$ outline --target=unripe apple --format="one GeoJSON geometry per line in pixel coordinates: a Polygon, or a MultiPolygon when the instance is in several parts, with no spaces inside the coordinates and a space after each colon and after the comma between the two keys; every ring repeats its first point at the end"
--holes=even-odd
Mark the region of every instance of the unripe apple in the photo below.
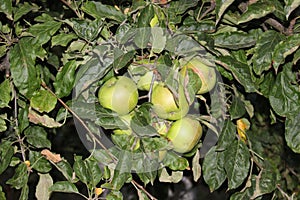
{"type": "Polygon", "coordinates": [[[116,112],[120,115],[124,115],[127,114],[135,108],[137,104],[138,100],[138,92],[136,84],[129,78],[124,76],[119,76],[117,77],[113,77],[106,81],[99,90],[98,95],[99,103],[104,107],[112,110],[116,112]]]}
{"type": "Polygon", "coordinates": [[[173,146],[173,150],[179,153],[186,153],[192,150],[198,142],[202,135],[202,127],[200,123],[196,120],[188,117],[183,118],[172,123],[172,124],[167,134],[167,138],[171,141],[173,146]]]}
{"type": "Polygon", "coordinates": [[[179,86],[178,101],[178,106],[171,91],[162,83],[158,83],[153,89],[151,96],[151,102],[153,105],[154,112],[158,115],[157,116],[163,119],[173,120],[177,120],[183,117],[188,113],[189,109],[189,105],[186,99],[182,86],[179,86]]]}
{"type": "Polygon", "coordinates": [[[213,89],[216,83],[217,78],[215,69],[212,67],[205,65],[202,61],[201,63],[201,59],[197,57],[196,57],[192,59],[187,63],[185,65],[181,70],[180,73],[184,76],[186,76],[187,70],[187,69],[191,69],[198,75],[201,80],[202,84],[200,89],[195,93],[198,94],[203,94],[208,92],[213,89]]]}

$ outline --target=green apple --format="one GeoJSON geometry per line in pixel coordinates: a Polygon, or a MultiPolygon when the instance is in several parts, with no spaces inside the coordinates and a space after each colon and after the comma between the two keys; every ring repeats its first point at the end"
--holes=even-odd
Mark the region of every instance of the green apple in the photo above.
{"type": "Polygon", "coordinates": [[[98,95],[99,103],[104,107],[112,110],[116,112],[120,115],[125,115],[127,114],[135,108],[138,102],[138,92],[136,84],[129,78],[124,76],[116,76],[118,77],[113,77],[106,81],[99,90],[98,95]]]}
{"type": "Polygon", "coordinates": [[[199,141],[202,135],[202,127],[200,123],[196,120],[188,117],[183,118],[172,123],[172,124],[167,134],[167,138],[171,141],[173,146],[173,150],[179,153],[186,153],[192,150],[199,141]]]}
{"type": "Polygon", "coordinates": [[[198,75],[201,80],[202,84],[200,89],[195,93],[198,94],[203,94],[208,92],[213,89],[216,83],[217,78],[215,68],[208,66],[203,63],[199,57],[195,57],[188,62],[187,62],[180,72],[184,77],[186,74],[187,69],[191,69],[198,75]]]}
{"type": "Polygon", "coordinates": [[[173,120],[177,120],[183,117],[188,113],[189,109],[189,105],[186,99],[182,86],[179,87],[178,98],[178,104],[177,104],[171,91],[162,83],[158,83],[153,89],[151,96],[151,102],[153,105],[154,112],[158,115],[157,116],[163,119],[173,120]]]}

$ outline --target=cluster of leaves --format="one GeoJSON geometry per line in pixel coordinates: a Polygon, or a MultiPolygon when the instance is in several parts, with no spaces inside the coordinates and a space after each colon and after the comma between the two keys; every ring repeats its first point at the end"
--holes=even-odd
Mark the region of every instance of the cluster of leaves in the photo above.
{"type": "MultiPolygon", "coordinates": [[[[285,161],[280,157],[285,150],[285,145],[294,153],[300,153],[300,129],[298,121],[300,117],[300,92],[299,79],[300,37],[299,0],[251,0],[247,1],[229,0],[202,0],[140,1],[124,2],[114,5],[97,1],[62,1],[55,3],[48,1],[22,1],[0,0],[0,56],[1,60],[0,107],[0,175],[9,168],[15,168],[14,175],[5,183],[21,191],[20,199],[28,199],[29,190],[28,183],[30,174],[36,173],[39,177],[35,195],[39,199],[49,199],[52,192],[76,193],[87,199],[98,199],[101,194],[100,187],[110,192],[103,195],[108,199],[122,199],[121,187],[130,182],[136,189],[140,199],[155,199],[139,182],[145,185],[154,183],[157,178],[162,182],[178,182],[182,179],[184,170],[192,169],[195,182],[202,176],[212,192],[224,186],[231,192],[230,199],[261,199],[271,194],[275,198],[296,199],[298,193],[299,169],[278,167],[285,161]],[[75,154],[73,164],[58,154],[50,151],[53,144],[49,138],[56,128],[63,127],[72,115],[86,130],[86,137],[93,147],[102,144],[98,126],[108,129],[120,128],[121,121],[115,113],[99,106],[95,94],[100,85],[112,75],[124,73],[131,62],[137,58],[152,57],[158,60],[157,71],[169,86],[174,86],[174,77],[169,68],[178,66],[177,58],[201,53],[205,62],[216,67],[225,83],[221,85],[226,99],[227,114],[223,127],[215,127],[206,121],[202,120],[207,129],[211,129],[218,133],[218,141],[201,160],[198,148],[183,157],[171,151],[159,162],[159,150],[164,150],[168,146],[167,141],[153,136],[153,131],[136,131],[142,139],[143,152],[137,155],[129,153],[135,141],[128,137],[114,138],[116,144],[129,151],[119,151],[115,148],[98,150],[93,148],[90,156],[86,158],[75,154]],[[54,182],[49,172],[54,168],[60,171],[65,180],[54,182]],[[78,182],[86,184],[87,193],[80,192],[76,186],[78,182]],[[138,174],[139,181],[132,178],[132,169],[138,174]],[[257,105],[261,99],[265,102],[263,108],[257,105]],[[284,125],[283,129],[271,129],[280,125],[284,125]],[[82,119],[89,119],[88,124],[82,119]]],[[[148,120],[147,111],[151,105],[145,104],[137,110],[138,118],[148,120]]],[[[208,110],[209,117],[217,118],[219,108],[213,112],[208,110]]],[[[0,185],[0,199],[5,199],[5,193],[0,185]]]]}

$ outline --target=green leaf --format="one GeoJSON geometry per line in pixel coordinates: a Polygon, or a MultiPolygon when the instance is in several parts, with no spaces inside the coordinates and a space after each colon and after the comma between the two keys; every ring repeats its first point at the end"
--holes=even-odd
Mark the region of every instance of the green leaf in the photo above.
{"type": "Polygon", "coordinates": [[[32,97],[30,100],[30,106],[35,109],[42,113],[42,112],[46,112],[48,113],[54,109],[56,105],[57,101],[57,98],[50,93],[49,91],[42,89],[38,91],[34,93],[33,93],[32,97]]]}
{"type": "Polygon", "coordinates": [[[25,133],[26,139],[27,142],[37,148],[51,148],[51,143],[47,138],[47,133],[44,129],[43,127],[35,126],[31,126],[27,128],[24,133],[25,133]]]}
{"type": "Polygon", "coordinates": [[[56,78],[53,84],[55,89],[55,93],[59,99],[60,98],[61,98],[69,95],[71,92],[73,88],[75,80],[75,71],[77,66],[76,65],[76,61],[74,60],[67,62],[59,71],[56,75],[56,78]]]}
{"type": "Polygon", "coordinates": [[[11,98],[11,90],[10,83],[8,79],[5,79],[0,85],[0,95],[1,93],[0,100],[0,108],[9,107],[8,103],[10,102],[11,98]]]}
{"type": "Polygon", "coordinates": [[[152,4],[149,4],[140,11],[140,14],[138,18],[137,24],[139,28],[144,27],[150,27],[150,22],[154,16],[154,10],[152,4]]]}
{"type": "Polygon", "coordinates": [[[5,13],[8,19],[12,20],[12,1],[8,0],[0,0],[0,12],[5,13]]]}
{"type": "Polygon", "coordinates": [[[245,104],[244,103],[239,97],[235,96],[233,96],[232,103],[230,107],[229,111],[231,119],[231,120],[236,119],[241,117],[245,114],[246,114],[245,104]]]}
{"type": "Polygon", "coordinates": [[[36,187],[35,197],[39,200],[49,200],[51,192],[50,194],[49,188],[53,185],[53,181],[51,176],[49,175],[51,174],[40,174],[39,172],[39,181],[36,187]]]}
{"type": "Polygon", "coordinates": [[[216,190],[217,189],[222,185],[226,178],[226,173],[224,167],[225,159],[224,152],[218,152],[216,151],[216,147],[212,147],[207,153],[204,159],[202,167],[203,167],[203,177],[205,181],[208,185],[210,189],[211,192],[216,190]]]}
{"type": "Polygon", "coordinates": [[[167,139],[163,137],[144,137],[140,139],[146,152],[156,152],[160,150],[164,150],[168,148],[169,147],[169,143],[167,139]]]}
{"type": "Polygon", "coordinates": [[[285,5],[284,10],[286,14],[286,19],[288,19],[290,15],[294,10],[300,6],[300,0],[285,0],[285,5]]]}
{"type": "Polygon", "coordinates": [[[236,50],[243,48],[247,48],[255,45],[256,41],[256,37],[255,34],[251,33],[241,32],[235,32],[231,31],[233,32],[225,32],[214,34],[215,46],[229,49],[236,50]]]}
{"type": "Polygon", "coordinates": [[[84,183],[87,184],[90,182],[90,175],[88,173],[88,168],[86,164],[82,159],[82,156],[75,156],[74,159],[74,163],[73,167],[75,174],[79,179],[80,180],[84,183]]]}
{"type": "Polygon", "coordinates": [[[29,196],[28,198],[29,194],[29,187],[26,183],[22,188],[21,193],[19,199],[20,200],[28,200],[29,196]]]}
{"type": "Polygon", "coordinates": [[[172,170],[185,170],[189,165],[188,160],[185,158],[181,157],[175,153],[171,151],[168,151],[166,154],[165,159],[164,157],[163,164],[167,167],[168,167],[172,170]]]}
{"type": "Polygon", "coordinates": [[[60,34],[53,36],[51,40],[51,47],[58,46],[58,45],[61,46],[65,47],[73,40],[78,38],[77,35],[76,35],[72,33],[60,33],[60,34]]]}
{"type": "Polygon", "coordinates": [[[29,153],[29,160],[31,164],[31,167],[37,171],[41,173],[48,173],[52,168],[52,167],[49,161],[43,156],[42,156],[40,152],[35,151],[31,150],[29,153]]]}
{"type": "Polygon", "coordinates": [[[133,163],[133,169],[137,174],[143,183],[146,185],[150,182],[153,186],[153,184],[157,176],[157,171],[159,167],[158,156],[158,152],[154,153],[141,153],[134,158],[133,163]]]}
{"type": "Polygon", "coordinates": [[[129,62],[133,59],[136,52],[134,51],[130,51],[126,53],[122,53],[121,55],[115,57],[113,64],[113,67],[116,72],[121,69],[127,66],[129,62]]]}
{"type": "Polygon", "coordinates": [[[248,6],[246,11],[242,14],[238,20],[238,24],[248,22],[254,19],[258,19],[263,17],[269,14],[274,12],[276,8],[275,9],[275,5],[272,2],[268,1],[258,1],[248,6]]]}
{"type": "Polygon", "coordinates": [[[110,191],[110,193],[106,196],[106,200],[123,200],[123,194],[119,191],[117,190],[114,190],[110,191]]]}
{"type": "Polygon", "coordinates": [[[81,20],[79,20],[74,19],[69,23],[75,32],[78,36],[79,37],[84,39],[85,40],[89,41],[93,41],[99,34],[102,29],[103,24],[102,20],[99,20],[97,19],[93,21],[81,20]]]}
{"type": "Polygon", "coordinates": [[[259,38],[255,47],[255,52],[253,55],[253,68],[254,72],[258,75],[261,75],[262,72],[268,70],[272,67],[272,56],[275,46],[283,39],[283,35],[275,31],[270,30],[265,32],[259,37],[259,38]]]}
{"type": "Polygon", "coordinates": [[[71,182],[73,181],[73,170],[71,166],[67,161],[63,159],[63,160],[55,164],[56,167],[70,183],[71,182]]]}
{"type": "Polygon", "coordinates": [[[126,17],[122,12],[111,6],[102,4],[101,2],[89,1],[84,4],[83,5],[81,8],[83,11],[97,19],[106,18],[114,20],[118,22],[120,22],[124,21],[126,17]]]}
{"type": "Polygon", "coordinates": [[[6,199],[5,194],[2,189],[2,186],[0,184],[0,198],[1,200],[5,200],[6,199]]]}
{"type": "Polygon", "coordinates": [[[35,51],[32,46],[32,42],[30,38],[26,37],[25,38],[21,38],[17,44],[11,49],[10,54],[10,64],[11,75],[13,79],[14,85],[18,88],[19,92],[27,97],[31,97],[32,93],[40,87],[40,80],[38,76],[38,72],[36,67],[35,66],[35,60],[36,56],[35,51]]]}
{"type": "Polygon", "coordinates": [[[226,150],[231,143],[233,142],[236,137],[236,127],[231,121],[227,119],[224,123],[224,125],[221,132],[220,136],[218,140],[218,144],[216,148],[218,151],[222,151],[226,150]]]}
{"type": "Polygon", "coordinates": [[[167,168],[163,168],[159,177],[159,181],[161,182],[176,183],[180,182],[182,180],[183,176],[183,171],[173,171],[172,170],[171,175],[169,175],[166,169],[167,168]]]}
{"type": "Polygon", "coordinates": [[[35,38],[38,42],[39,45],[42,45],[46,43],[50,40],[52,35],[53,35],[58,31],[62,24],[61,22],[57,22],[52,20],[50,20],[43,23],[36,24],[32,25],[29,29],[29,31],[35,38]]]}
{"type": "Polygon", "coordinates": [[[122,134],[113,134],[112,133],[111,138],[114,144],[116,144],[120,149],[128,151],[131,151],[136,147],[137,141],[138,138],[132,135],[122,134]]]}
{"type": "Polygon", "coordinates": [[[285,62],[285,58],[293,53],[299,48],[300,44],[300,34],[294,34],[292,35],[287,37],[286,40],[282,41],[278,44],[275,47],[273,53],[273,67],[277,73],[279,66],[285,62]]]}
{"type": "Polygon", "coordinates": [[[292,71],[292,65],[293,64],[289,63],[284,66],[284,70],[277,75],[275,83],[273,83],[273,87],[269,95],[269,100],[271,105],[273,109],[277,114],[282,116],[286,116],[293,113],[293,111],[296,111],[300,109],[300,104],[299,106],[300,98],[300,94],[298,86],[294,85],[292,83],[295,79],[295,75],[292,71]]]}
{"type": "Polygon", "coordinates": [[[142,28],[138,28],[136,31],[134,39],[134,43],[136,44],[138,48],[142,49],[146,48],[150,40],[151,34],[151,28],[143,27],[142,28]]]}
{"type": "Polygon", "coordinates": [[[97,119],[95,121],[96,124],[106,129],[115,129],[117,128],[122,129],[126,129],[127,127],[127,126],[120,118],[117,113],[102,107],[97,104],[95,106],[97,119]]]}
{"type": "Polygon", "coordinates": [[[17,21],[23,16],[32,11],[37,11],[41,8],[35,4],[30,4],[27,2],[22,3],[24,4],[20,3],[19,2],[18,6],[14,11],[14,19],[15,23],[17,21]]]}
{"type": "Polygon", "coordinates": [[[300,153],[300,126],[299,122],[300,118],[300,113],[293,115],[291,115],[286,118],[285,125],[285,139],[287,143],[288,146],[296,153],[300,153]]]}
{"type": "Polygon", "coordinates": [[[13,147],[9,141],[2,140],[0,144],[0,174],[2,174],[6,169],[9,165],[11,161],[12,157],[14,153],[14,151],[13,147]]]}
{"type": "Polygon", "coordinates": [[[6,131],[7,129],[6,123],[5,118],[4,120],[2,116],[0,116],[0,133],[6,131]]]}
{"type": "Polygon", "coordinates": [[[218,24],[218,23],[221,19],[221,18],[225,11],[234,1],[235,0],[217,0],[215,1],[216,5],[216,8],[217,20],[216,24],[218,24]]]}
{"type": "Polygon", "coordinates": [[[151,28],[151,41],[150,41],[152,45],[152,50],[153,52],[158,54],[162,52],[164,50],[166,43],[166,36],[164,34],[164,30],[161,28],[151,28]]]}
{"type": "Polygon", "coordinates": [[[19,131],[22,132],[29,126],[28,113],[28,106],[24,107],[26,108],[19,108],[18,120],[19,124],[19,131]]]}
{"type": "Polygon", "coordinates": [[[54,183],[49,189],[50,192],[55,192],[72,193],[79,193],[78,190],[74,184],[67,181],[61,181],[54,183]]]}
{"type": "MultiPolygon", "coordinates": [[[[91,183],[93,187],[97,187],[96,186],[100,181],[102,178],[103,174],[100,168],[100,162],[99,162],[93,157],[89,157],[89,158],[85,160],[86,166],[87,166],[90,179],[90,183],[91,183]]],[[[102,161],[101,164],[103,164],[102,161]]]]}
{"type": "Polygon", "coordinates": [[[192,164],[193,178],[194,181],[197,182],[201,176],[201,171],[200,158],[200,154],[199,150],[197,150],[195,155],[192,160],[192,164]]]}
{"type": "Polygon", "coordinates": [[[28,176],[27,165],[24,163],[20,163],[17,168],[16,167],[15,173],[12,178],[9,179],[6,183],[17,189],[20,189],[26,186],[28,181],[28,176]]]}
{"type": "Polygon", "coordinates": [[[235,58],[230,56],[222,56],[218,58],[220,62],[218,63],[223,66],[227,69],[231,71],[236,80],[242,84],[247,92],[254,92],[256,91],[256,87],[254,82],[252,79],[252,73],[250,68],[248,64],[239,61],[235,58]]]}
{"type": "Polygon", "coordinates": [[[250,154],[248,149],[245,143],[240,140],[236,140],[226,149],[225,154],[225,158],[226,162],[224,164],[226,173],[228,180],[228,188],[230,189],[234,189],[240,186],[248,176],[250,165],[250,154]]]}

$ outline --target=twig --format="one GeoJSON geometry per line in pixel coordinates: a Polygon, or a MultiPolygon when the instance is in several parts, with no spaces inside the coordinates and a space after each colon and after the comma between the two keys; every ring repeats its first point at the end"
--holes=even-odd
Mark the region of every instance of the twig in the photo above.
{"type": "Polygon", "coordinates": [[[156,198],[150,194],[146,189],[145,191],[145,188],[139,184],[134,180],[132,180],[131,183],[136,187],[139,189],[140,189],[152,200],[157,200],[157,198],[156,198]]]}
{"type": "Polygon", "coordinates": [[[205,17],[208,13],[215,9],[216,5],[216,4],[215,0],[211,0],[211,5],[198,19],[197,17],[197,21],[199,21],[205,17]]]}
{"type": "Polygon", "coordinates": [[[116,158],[102,143],[99,139],[97,139],[89,128],[81,118],[67,105],[66,104],[64,101],[57,97],[55,93],[44,83],[42,83],[42,86],[48,91],[55,97],[56,97],[59,102],[64,106],[64,108],[68,110],[80,123],[87,131],[89,135],[90,136],[105,150],[112,159],[115,163],[117,159],[116,158]]]}
{"type": "Polygon", "coordinates": [[[65,0],[60,0],[60,1],[72,10],[77,16],[77,17],[81,19],[82,17],[78,11],[78,10],[73,8],[71,4],[65,0]]]}

